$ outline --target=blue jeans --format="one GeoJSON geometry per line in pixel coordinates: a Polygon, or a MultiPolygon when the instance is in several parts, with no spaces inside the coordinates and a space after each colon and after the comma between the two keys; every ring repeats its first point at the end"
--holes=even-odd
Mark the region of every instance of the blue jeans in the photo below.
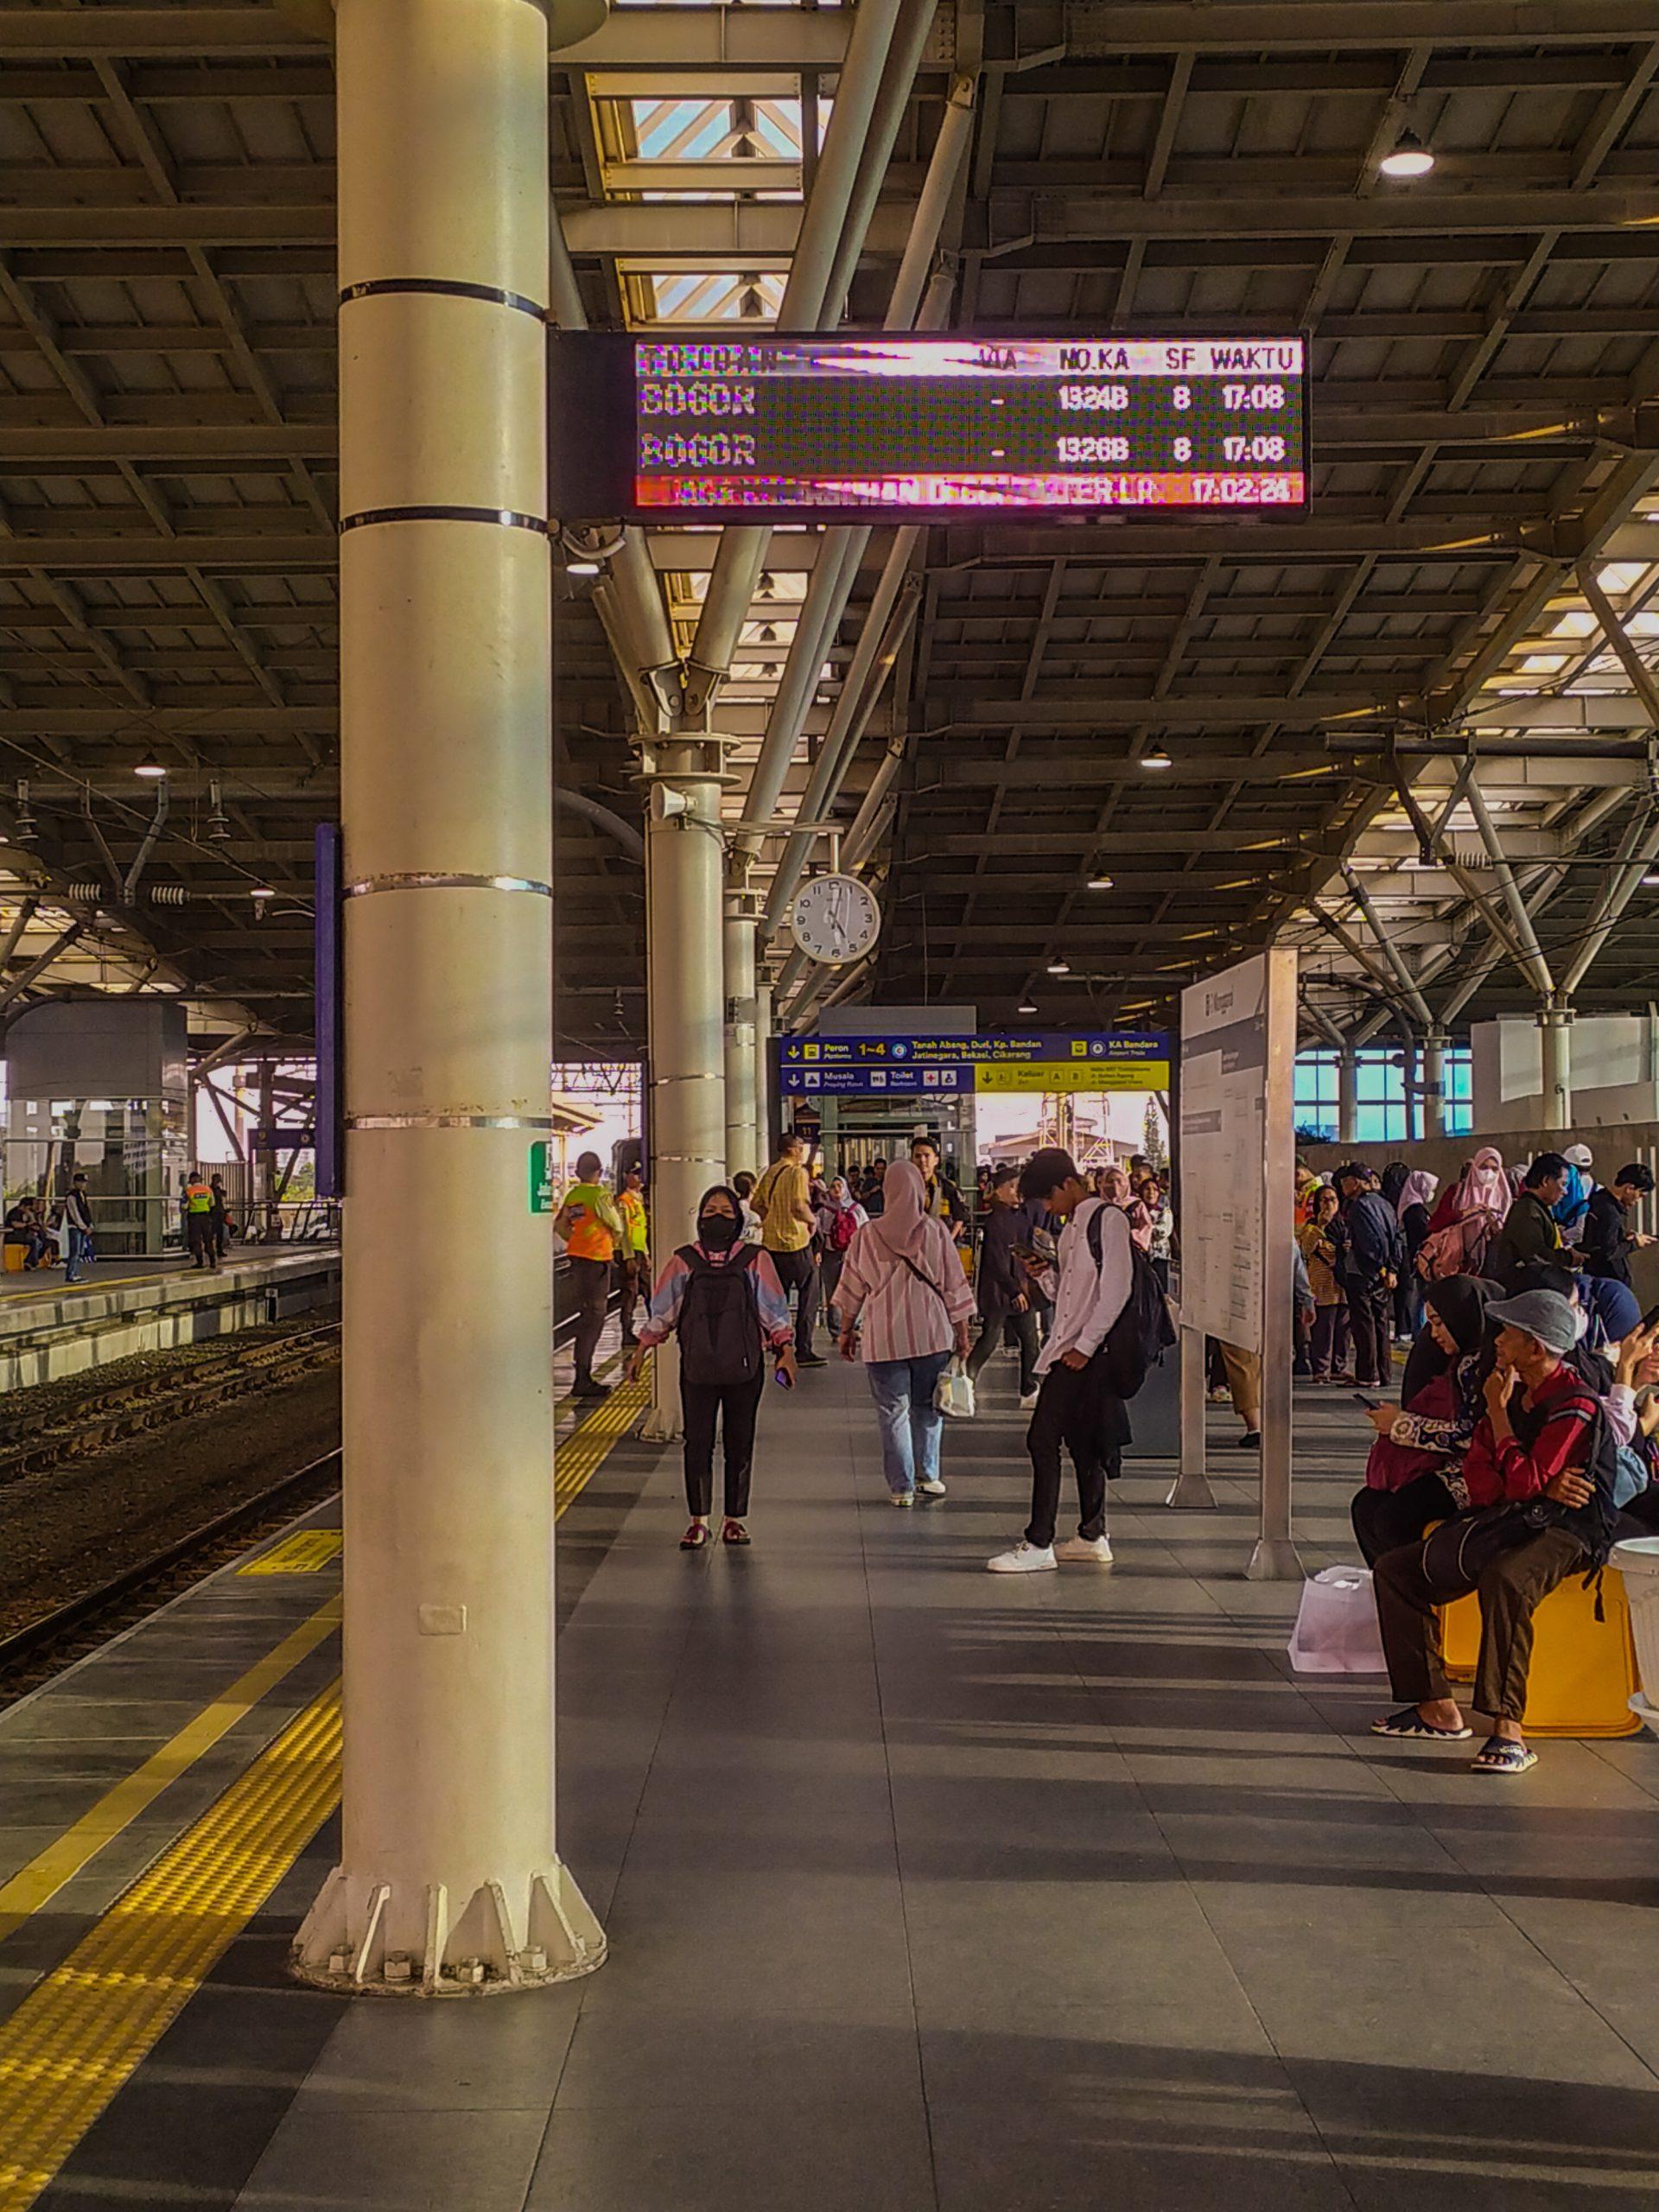
{"type": "Polygon", "coordinates": [[[891,1492],[899,1495],[912,1492],[918,1481],[932,1481],[938,1478],[940,1440],[945,1418],[933,1405],[935,1387],[952,1357],[949,1350],[908,1359],[868,1362],[867,1370],[880,1433],[884,1474],[891,1492]]]}
{"type": "Polygon", "coordinates": [[[72,1224],[67,1228],[67,1259],[66,1281],[75,1281],[81,1266],[93,1256],[92,1239],[86,1232],[77,1228],[72,1224]]]}

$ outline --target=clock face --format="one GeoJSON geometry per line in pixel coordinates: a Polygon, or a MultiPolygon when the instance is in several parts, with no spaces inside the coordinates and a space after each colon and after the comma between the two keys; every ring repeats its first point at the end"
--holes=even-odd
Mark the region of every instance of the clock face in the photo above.
{"type": "Polygon", "coordinates": [[[844,965],[862,957],[874,947],[880,925],[880,908],[873,893],[859,879],[834,873],[813,878],[797,894],[791,914],[791,931],[798,947],[809,957],[826,965],[844,965]]]}

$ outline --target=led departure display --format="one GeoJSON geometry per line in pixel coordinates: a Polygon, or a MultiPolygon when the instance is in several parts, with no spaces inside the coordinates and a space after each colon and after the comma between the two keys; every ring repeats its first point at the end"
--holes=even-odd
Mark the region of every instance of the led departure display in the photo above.
{"type": "Polygon", "coordinates": [[[623,514],[642,518],[747,516],[755,520],[1014,512],[1301,508],[1307,503],[1306,343],[1301,337],[988,338],[866,334],[623,339],[570,333],[552,340],[554,509],[562,517],[623,514]],[[572,412],[603,429],[588,442],[570,438],[572,412]]]}

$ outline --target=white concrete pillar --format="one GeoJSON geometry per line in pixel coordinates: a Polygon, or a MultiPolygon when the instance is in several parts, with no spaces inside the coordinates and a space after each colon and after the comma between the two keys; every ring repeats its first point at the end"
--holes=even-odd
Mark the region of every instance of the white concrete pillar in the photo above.
{"type": "Polygon", "coordinates": [[[1541,1007],[1536,1017],[1541,1033],[1541,1062],[1542,1126],[1550,1131],[1565,1131],[1573,1128],[1573,1109],[1570,1026],[1573,1017],[1570,1007],[1557,1004],[1541,1007]]]}
{"type": "Polygon", "coordinates": [[[1430,1032],[1424,1039],[1421,1059],[1424,1107],[1424,1136],[1430,1141],[1444,1137],[1446,1132],[1446,1051],[1450,1040],[1443,1033],[1430,1032]]]}
{"type": "MultiPolygon", "coordinates": [[[[647,972],[650,1090],[648,1170],[658,1250],[664,1255],[691,1236],[698,1201],[706,1188],[726,1179],[726,1116],[722,919],[723,836],[720,825],[721,739],[699,734],[659,744],[645,765],[652,791],[647,828],[647,972]]],[[[681,1433],[677,1359],[671,1344],[653,1357],[653,1401],[643,1433],[655,1440],[681,1433]]]]}
{"type": "Polygon", "coordinates": [[[754,896],[747,892],[727,892],[723,927],[725,1007],[724,1043],[726,1160],[728,1174],[746,1168],[759,1175],[766,1166],[759,1130],[755,973],[758,918],[754,896]]]}
{"type": "Polygon", "coordinates": [[[295,1966],[307,1980],[438,1993],[556,1980],[599,1965],[606,1939],[556,1854],[550,1245],[549,1219],[530,1213],[531,1143],[549,1128],[552,1026],[550,552],[545,527],[544,308],[548,279],[548,25],[527,0],[339,0],[338,36],[341,435],[342,779],[346,888],[345,1758],[342,1859],[300,1931],[295,1966]]]}
{"type": "Polygon", "coordinates": [[[1344,1046],[1338,1055],[1338,1141],[1349,1145],[1357,1141],[1358,1103],[1357,1096],[1357,1053],[1353,1046],[1344,1046]]]}
{"type": "Polygon", "coordinates": [[[756,1018],[755,1077],[759,1160],[758,1173],[770,1164],[777,1142],[779,1107],[774,1092],[773,1044],[775,1031],[773,985],[766,976],[757,975],[755,999],[756,1018]]]}

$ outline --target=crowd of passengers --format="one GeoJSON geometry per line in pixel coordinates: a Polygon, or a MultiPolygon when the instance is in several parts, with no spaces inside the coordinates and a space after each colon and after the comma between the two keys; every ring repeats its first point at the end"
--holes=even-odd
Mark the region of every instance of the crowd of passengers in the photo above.
{"type": "MultiPolygon", "coordinates": [[[[1473,1592],[1483,1620],[1471,1707],[1491,1730],[1473,1764],[1484,1774],[1519,1775],[1536,1763],[1522,1729],[1535,1605],[1569,1575],[1596,1573],[1618,1535],[1659,1532],[1659,1307],[1644,1321],[1630,1284],[1630,1254],[1654,1242],[1633,1221],[1655,1179],[1639,1161],[1598,1185],[1589,1148],[1577,1144],[1511,1173],[1495,1148],[1481,1148],[1443,1194],[1432,1173],[1350,1162],[1326,1179],[1298,1165],[1295,1233],[1296,1371],[1312,1383],[1391,1389],[1398,1350],[1404,1353],[1398,1403],[1368,1406],[1375,1436],[1351,1517],[1373,1586],[1395,1709],[1373,1724],[1383,1736],[1462,1742],[1475,1733],[1452,1695],[1441,1658],[1440,1608],[1473,1592]]],[[[1167,1287],[1177,1231],[1165,1179],[1143,1158],[1085,1174],[1063,1149],[1046,1148],[1021,1166],[986,1166],[966,1193],[924,1135],[904,1159],[848,1177],[815,1175],[804,1141],[789,1135],[763,1176],[743,1173],[703,1194],[691,1238],[658,1269],[645,1325],[632,1330],[632,1296],[648,1278],[638,1170],[613,1206],[594,1155],[585,1155],[558,1225],[595,1276],[593,1322],[579,1351],[583,1395],[603,1395],[590,1366],[611,1268],[626,1274],[632,1376],[652,1348],[678,1338],[690,1551],[710,1545],[716,1434],[723,1444],[725,1546],[746,1546],[756,1431],[770,1355],[780,1385],[828,1363],[814,1341],[822,1309],[840,1357],[866,1367],[891,1503],[905,1509],[944,1498],[941,1441],[957,1382],[977,1379],[999,1348],[1016,1356],[1032,1475],[1032,1510],[1021,1538],[987,1562],[1004,1574],[1112,1562],[1105,1498],[1130,1438],[1126,1371],[1151,1351],[1146,1315],[1167,1287]],[[1071,1459],[1079,1500],[1077,1535],[1058,1539],[1063,1449],[1071,1459]]],[[[1260,1357],[1225,1344],[1211,1347],[1253,1447],[1260,1445],[1260,1357]]]]}
{"type": "Polygon", "coordinates": [[[1473,1764],[1481,1773],[1520,1774],[1536,1763],[1522,1729],[1536,1605],[1570,1575],[1595,1573],[1620,1535],[1659,1533],[1659,1309],[1644,1317],[1630,1285],[1630,1255],[1654,1241],[1635,1226],[1634,1209],[1655,1187],[1651,1171],[1633,1161],[1599,1185],[1588,1147],[1541,1153],[1515,1174],[1493,1147],[1480,1148],[1443,1195],[1433,1175],[1395,1163],[1379,1174],[1354,1160],[1327,1181],[1300,1168],[1297,1240],[1309,1282],[1298,1324],[1298,1366],[1311,1380],[1381,1388],[1392,1377],[1395,1341],[1408,1346],[1397,1402],[1367,1408],[1376,1434],[1351,1513],[1355,1534],[1372,1575],[1384,1651],[1398,1708],[1373,1724],[1379,1735],[1460,1742],[1474,1733],[1452,1691],[1442,1659],[1440,1609],[1471,1592],[1478,1596],[1483,1630],[1471,1707],[1491,1727],[1473,1764]]]}

